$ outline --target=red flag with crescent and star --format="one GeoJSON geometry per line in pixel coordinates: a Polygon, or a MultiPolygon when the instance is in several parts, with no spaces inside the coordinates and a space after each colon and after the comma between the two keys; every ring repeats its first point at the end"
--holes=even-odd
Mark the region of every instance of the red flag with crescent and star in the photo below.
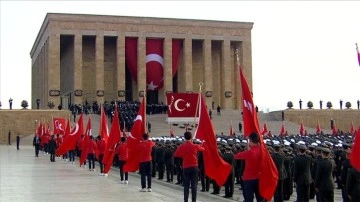
{"type": "Polygon", "coordinates": [[[146,122],[145,101],[144,97],[143,97],[138,113],[137,117],[135,118],[133,126],[128,134],[128,138],[127,139],[129,152],[128,155],[128,160],[125,164],[124,167],[124,171],[127,172],[134,172],[138,170],[139,168],[139,157],[140,157],[137,149],[138,145],[142,139],[143,134],[146,132],[145,124],[146,122]]]}
{"type": "MultiPolygon", "coordinates": [[[[161,89],[163,87],[164,75],[164,68],[172,68],[172,77],[174,77],[177,71],[179,60],[182,44],[182,40],[176,39],[172,39],[172,54],[171,56],[172,60],[171,67],[166,67],[164,61],[164,39],[158,38],[158,39],[155,38],[151,39],[146,39],[146,56],[145,60],[146,64],[146,80],[147,90],[150,91],[161,89]]],[[[125,55],[127,64],[131,75],[133,79],[137,82],[138,62],[137,63],[138,53],[138,38],[134,37],[126,37],[125,42],[125,55]]]]}
{"type": "Polygon", "coordinates": [[[83,133],[80,130],[80,128],[83,128],[83,114],[81,114],[79,119],[77,123],[70,133],[71,134],[66,135],[66,137],[63,142],[60,146],[56,151],[57,156],[58,155],[62,155],[66,153],[67,151],[75,149],[76,143],[83,133]]]}
{"type": "MultiPolygon", "coordinates": [[[[264,143],[262,135],[259,135],[260,139],[260,158],[259,163],[260,161],[259,188],[259,192],[261,196],[267,200],[271,200],[274,195],[278,180],[278,173],[277,168],[268,151],[264,143]]],[[[240,73],[240,81],[242,94],[243,104],[243,109],[244,131],[244,136],[247,137],[254,132],[260,134],[259,124],[257,114],[254,108],[254,103],[251,94],[250,89],[243,72],[242,67],[241,69],[239,65],[240,73]]]]}
{"type": "Polygon", "coordinates": [[[66,126],[66,119],[64,118],[58,118],[54,117],[53,120],[53,133],[56,134],[60,134],[64,135],[65,134],[66,126]]]}
{"type": "Polygon", "coordinates": [[[196,110],[198,99],[198,94],[194,93],[168,93],[167,96],[168,113],[168,117],[167,118],[168,122],[194,122],[194,118],[196,121],[196,117],[198,117],[198,113],[197,115],[196,110]]]}

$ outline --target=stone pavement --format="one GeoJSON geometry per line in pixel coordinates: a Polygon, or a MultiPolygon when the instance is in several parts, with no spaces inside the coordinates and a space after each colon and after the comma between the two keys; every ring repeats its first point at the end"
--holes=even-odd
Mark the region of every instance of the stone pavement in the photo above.
{"type": "MultiPolygon", "coordinates": [[[[9,146],[5,145],[0,145],[0,202],[34,201],[38,202],[47,201],[62,201],[101,201],[136,201],[147,200],[147,202],[158,201],[174,202],[183,201],[183,187],[153,178],[152,193],[145,193],[139,192],[140,186],[140,176],[136,173],[129,173],[129,185],[119,184],[119,169],[113,167],[108,177],[99,176],[99,168],[96,164],[96,172],[90,172],[87,168],[79,167],[77,158],[75,161],[78,164],[69,164],[60,159],[56,159],[56,162],[51,163],[49,159],[49,155],[41,153],[38,158],[34,158],[34,148],[28,144],[24,145],[20,144],[20,150],[16,150],[16,143],[9,146]]],[[[198,192],[198,202],[239,201],[243,201],[242,193],[236,184],[233,199],[223,199],[224,188],[221,189],[220,195],[212,195],[208,192],[198,192]]],[[[341,194],[340,190],[335,190],[335,201],[341,201],[341,194]]],[[[290,200],[292,202],[296,200],[296,193],[294,188],[294,193],[290,200]]],[[[22,139],[22,142],[30,143],[29,137],[22,139]]],[[[198,188],[201,188],[199,183],[198,188]]]]}

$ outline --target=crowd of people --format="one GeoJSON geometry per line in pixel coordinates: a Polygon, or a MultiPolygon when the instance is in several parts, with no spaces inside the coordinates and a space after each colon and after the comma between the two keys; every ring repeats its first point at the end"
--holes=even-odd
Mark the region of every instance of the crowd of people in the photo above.
{"type": "MultiPolygon", "coordinates": [[[[336,136],[328,134],[308,134],[304,136],[297,135],[277,136],[264,136],[264,143],[268,149],[278,170],[279,178],[274,198],[275,202],[289,200],[294,193],[293,188],[294,186],[298,202],[314,199],[318,201],[334,201],[334,189],[341,189],[343,201],[360,201],[360,172],[352,168],[349,161],[349,155],[354,137],[353,134],[344,133],[336,136]]],[[[201,192],[209,192],[212,187],[211,194],[219,195],[221,188],[215,181],[206,176],[203,155],[202,141],[193,138],[191,132],[185,132],[183,137],[171,137],[167,136],[157,137],[151,137],[147,134],[143,135],[142,154],[139,172],[141,176],[141,191],[146,192],[151,191],[152,187],[151,182],[153,178],[176,184],[184,187],[184,201],[188,200],[190,187],[192,191],[191,200],[196,202],[196,191],[198,181],[201,192]]],[[[264,201],[259,193],[258,184],[259,174],[258,170],[259,160],[259,134],[253,133],[247,138],[240,136],[217,135],[217,144],[219,153],[225,161],[232,165],[232,169],[224,186],[225,198],[233,198],[236,183],[240,186],[244,201],[253,201],[254,196],[259,201],[264,201]]],[[[126,136],[123,136],[117,146],[112,166],[120,168],[119,182],[123,184],[128,184],[128,173],[124,172],[123,167],[126,163],[128,156],[126,136]]],[[[95,160],[99,162],[101,175],[107,175],[103,171],[102,155],[104,151],[104,143],[100,136],[96,138],[91,138],[89,145],[88,165],[90,171],[95,171],[95,160]]],[[[51,154],[51,161],[55,162],[55,150],[61,143],[61,136],[57,135],[50,138],[34,136],[35,156],[39,156],[39,150],[51,154]]],[[[62,158],[70,163],[74,163],[74,154],[80,159],[83,135],[78,141],[75,149],[58,158],[62,158]]]]}

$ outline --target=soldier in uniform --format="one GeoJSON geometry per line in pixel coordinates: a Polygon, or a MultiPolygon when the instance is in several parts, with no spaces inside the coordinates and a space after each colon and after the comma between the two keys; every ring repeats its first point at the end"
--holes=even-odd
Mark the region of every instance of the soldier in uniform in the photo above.
{"type": "Polygon", "coordinates": [[[347,188],[346,186],[346,182],[348,174],[349,169],[352,167],[350,163],[349,157],[349,153],[350,153],[347,149],[346,154],[346,158],[342,163],[341,176],[342,188],[342,194],[343,202],[349,202],[351,201],[349,197],[346,192],[347,188]]]}
{"type": "Polygon", "coordinates": [[[233,149],[229,146],[225,146],[225,152],[223,155],[223,159],[232,166],[232,168],[225,183],[225,195],[222,197],[227,198],[232,198],[234,190],[234,155],[231,150],[233,149]]]}
{"type": "Polygon", "coordinates": [[[201,184],[201,192],[209,191],[210,187],[210,178],[205,175],[205,171],[204,162],[203,153],[201,150],[198,154],[198,160],[199,172],[199,176],[201,184]]]}
{"type": "Polygon", "coordinates": [[[346,185],[346,192],[349,197],[351,201],[355,202],[360,201],[360,172],[353,168],[350,168],[348,172],[347,180],[346,185]]]}
{"type": "Polygon", "coordinates": [[[305,145],[299,145],[298,148],[299,152],[297,156],[295,157],[294,162],[294,182],[296,183],[297,201],[298,202],[308,202],[309,200],[311,177],[310,169],[311,163],[311,158],[305,153],[307,149],[305,145]]]}
{"type": "Polygon", "coordinates": [[[278,172],[278,181],[274,197],[274,202],[283,202],[283,184],[284,180],[287,175],[285,170],[284,161],[285,161],[285,157],[284,155],[280,153],[281,149],[281,145],[280,144],[276,144],[275,146],[274,144],[274,151],[271,155],[272,158],[277,168],[278,172]]]}
{"type": "Polygon", "coordinates": [[[332,175],[334,170],[335,164],[333,159],[331,159],[330,154],[330,150],[327,148],[323,148],[322,153],[323,160],[320,161],[317,166],[315,182],[315,190],[320,193],[319,194],[319,198],[321,202],[324,201],[333,202],[334,200],[334,184],[333,177],[332,175]]]}
{"type": "Polygon", "coordinates": [[[155,157],[158,170],[158,179],[161,180],[163,179],[165,170],[165,165],[164,158],[165,150],[164,145],[163,143],[159,143],[158,148],[156,150],[155,157]]]}
{"type": "Polygon", "coordinates": [[[168,144],[165,150],[164,158],[166,169],[166,174],[167,182],[173,182],[174,168],[174,163],[173,148],[171,144],[168,144]]]}

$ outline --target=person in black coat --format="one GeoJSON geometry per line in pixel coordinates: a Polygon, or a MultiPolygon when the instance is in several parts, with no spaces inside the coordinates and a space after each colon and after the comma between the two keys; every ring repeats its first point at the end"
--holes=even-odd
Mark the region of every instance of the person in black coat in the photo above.
{"type": "Polygon", "coordinates": [[[16,138],[17,148],[17,150],[21,150],[19,148],[20,141],[20,138],[19,133],[16,138]]]}
{"type": "Polygon", "coordinates": [[[165,150],[164,145],[163,143],[159,143],[159,147],[156,150],[155,157],[158,170],[158,179],[161,180],[164,178],[165,164],[164,158],[165,150]]]}
{"type": "Polygon", "coordinates": [[[209,191],[210,187],[210,178],[205,175],[205,169],[204,164],[203,151],[199,151],[198,154],[198,162],[199,172],[199,176],[201,184],[201,188],[202,187],[200,191],[202,192],[209,191]]]}
{"type": "Polygon", "coordinates": [[[57,146],[56,142],[54,138],[54,134],[53,136],[52,134],[51,139],[48,144],[49,151],[50,155],[50,160],[51,162],[55,162],[55,152],[57,148],[57,146]]]}
{"type": "Polygon", "coordinates": [[[168,144],[166,150],[165,148],[164,161],[165,159],[166,174],[167,182],[173,182],[174,168],[174,162],[173,149],[172,145],[168,144]]]}
{"type": "Polygon", "coordinates": [[[225,183],[225,196],[222,197],[227,198],[232,198],[234,190],[234,154],[232,153],[232,149],[230,146],[226,146],[225,148],[225,152],[222,156],[224,160],[232,166],[232,168],[225,183]]]}
{"type": "Polygon", "coordinates": [[[346,187],[347,178],[348,174],[348,170],[352,167],[350,163],[349,157],[349,153],[350,153],[347,149],[346,153],[346,157],[344,161],[342,162],[341,175],[342,188],[342,194],[343,202],[349,202],[351,201],[346,192],[347,188],[346,187]]]}
{"type": "Polygon", "coordinates": [[[298,155],[294,158],[294,182],[296,183],[297,201],[298,202],[308,202],[309,200],[310,191],[311,175],[310,171],[311,161],[311,157],[305,154],[306,150],[307,149],[305,145],[301,145],[298,147],[299,151],[298,155]]]}
{"type": "Polygon", "coordinates": [[[360,172],[353,168],[350,168],[348,172],[348,174],[346,184],[346,192],[351,201],[355,202],[360,201],[360,172]]]}
{"type": "Polygon", "coordinates": [[[322,160],[318,163],[317,168],[315,182],[315,190],[319,193],[319,197],[320,201],[324,201],[333,202],[334,200],[334,185],[333,174],[335,166],[335,162],[334,161],[330,156],[330,150],[327,148],[323,148],[322,153],[323,160],[322,160]]]}
{"type": "Polygon", "coordinates": [[[277,168],[278,172],[278,181],[276,189],[274,196],[274,202],[283,202],[283,184],[285,177],[286,179],[287,174],[285,170],[284,161],[285,161],[285,157],[284,155],[280,153],[281,147],[281,145],[277,144],[279,145],[274,145],[274,151],[271,155],[272,158],[277,168]]]}
{"type": "Polygon", "coordinates": [[[33,139],[33,145],[35,148],[35,157],[38,157],[40,147],[41,139],[37,133],[36,135],[33,139]]]}

